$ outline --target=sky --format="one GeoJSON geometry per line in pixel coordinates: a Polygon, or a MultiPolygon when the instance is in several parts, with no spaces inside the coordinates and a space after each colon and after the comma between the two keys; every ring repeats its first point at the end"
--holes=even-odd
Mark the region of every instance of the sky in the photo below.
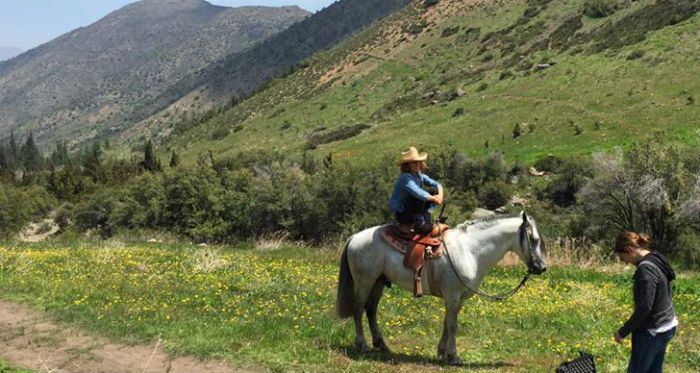
{"type": "MultiPolygon", "coordinates": [[[[21,48],[26,51],[79,27],[88,25],[95,22],[109,13],[135,1],[136,0],[0,0],[0,46],[21,48]]],[[[231,7],[253,5],[273,6],[296,5],[311,12],[315,12],[333,3],[336,0],[206,0],[211,4],[231,7]]]]}

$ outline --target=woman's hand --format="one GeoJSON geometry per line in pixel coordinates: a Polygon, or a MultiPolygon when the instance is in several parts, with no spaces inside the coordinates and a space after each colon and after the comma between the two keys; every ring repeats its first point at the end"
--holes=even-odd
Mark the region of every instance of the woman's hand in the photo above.
{"type": "Polygon", "coordinates": [[[441,195],[432,195],[434,196],[430,196],[429,200],[437,205],[442,205],[443,201],[443,199],[441,195]]]}
{"type": "Polygon", "coordinates": [[[614,334],[614,338],[617,343],[620,344],[622,343],[622,339],[618,332],[615,332],[614,334]]]}

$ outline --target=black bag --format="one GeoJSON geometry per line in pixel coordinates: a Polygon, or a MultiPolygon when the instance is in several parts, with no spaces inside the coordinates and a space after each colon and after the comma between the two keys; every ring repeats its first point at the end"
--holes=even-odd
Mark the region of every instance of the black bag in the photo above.
{"type": "Polygon", "coordinates": [[[561,363],[556,369],[556,373],[596,373],[595,363],[593,355],[580,351],[579,353],[580,355],[577,359],[561,363]]]}

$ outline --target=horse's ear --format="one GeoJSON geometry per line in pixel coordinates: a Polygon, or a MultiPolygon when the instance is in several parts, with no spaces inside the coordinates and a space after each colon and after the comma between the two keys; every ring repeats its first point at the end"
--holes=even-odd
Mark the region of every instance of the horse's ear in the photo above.
{"type": "Polygon", "coordinates": [[[523,224],[529,225],[529,219],[525,211],[523,209],[520,214],[523,220],[523,224]]]}

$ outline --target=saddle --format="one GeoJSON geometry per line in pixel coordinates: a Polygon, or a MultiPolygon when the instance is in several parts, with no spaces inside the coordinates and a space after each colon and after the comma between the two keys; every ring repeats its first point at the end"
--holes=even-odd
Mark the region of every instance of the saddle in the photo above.
{"type": "MultiPolygon", "coordinates": [[[[414,297],[422,297],[421,273],[426,260],[430,260],[439,257],[442,252],[442,244],[441,233],[450,228],[445,224],[439,223],[434,226],[433,231],[426,234],[406,233],[401,230],[398,225],[393,224],[385,226],[381,228],[380,236],[392,247],[405,255],[403,263],[405,267],[412,269],[414,272],[414,297]]],[[[429,277],[431,289],[433,280],[431,275],[429,277]]]]}

